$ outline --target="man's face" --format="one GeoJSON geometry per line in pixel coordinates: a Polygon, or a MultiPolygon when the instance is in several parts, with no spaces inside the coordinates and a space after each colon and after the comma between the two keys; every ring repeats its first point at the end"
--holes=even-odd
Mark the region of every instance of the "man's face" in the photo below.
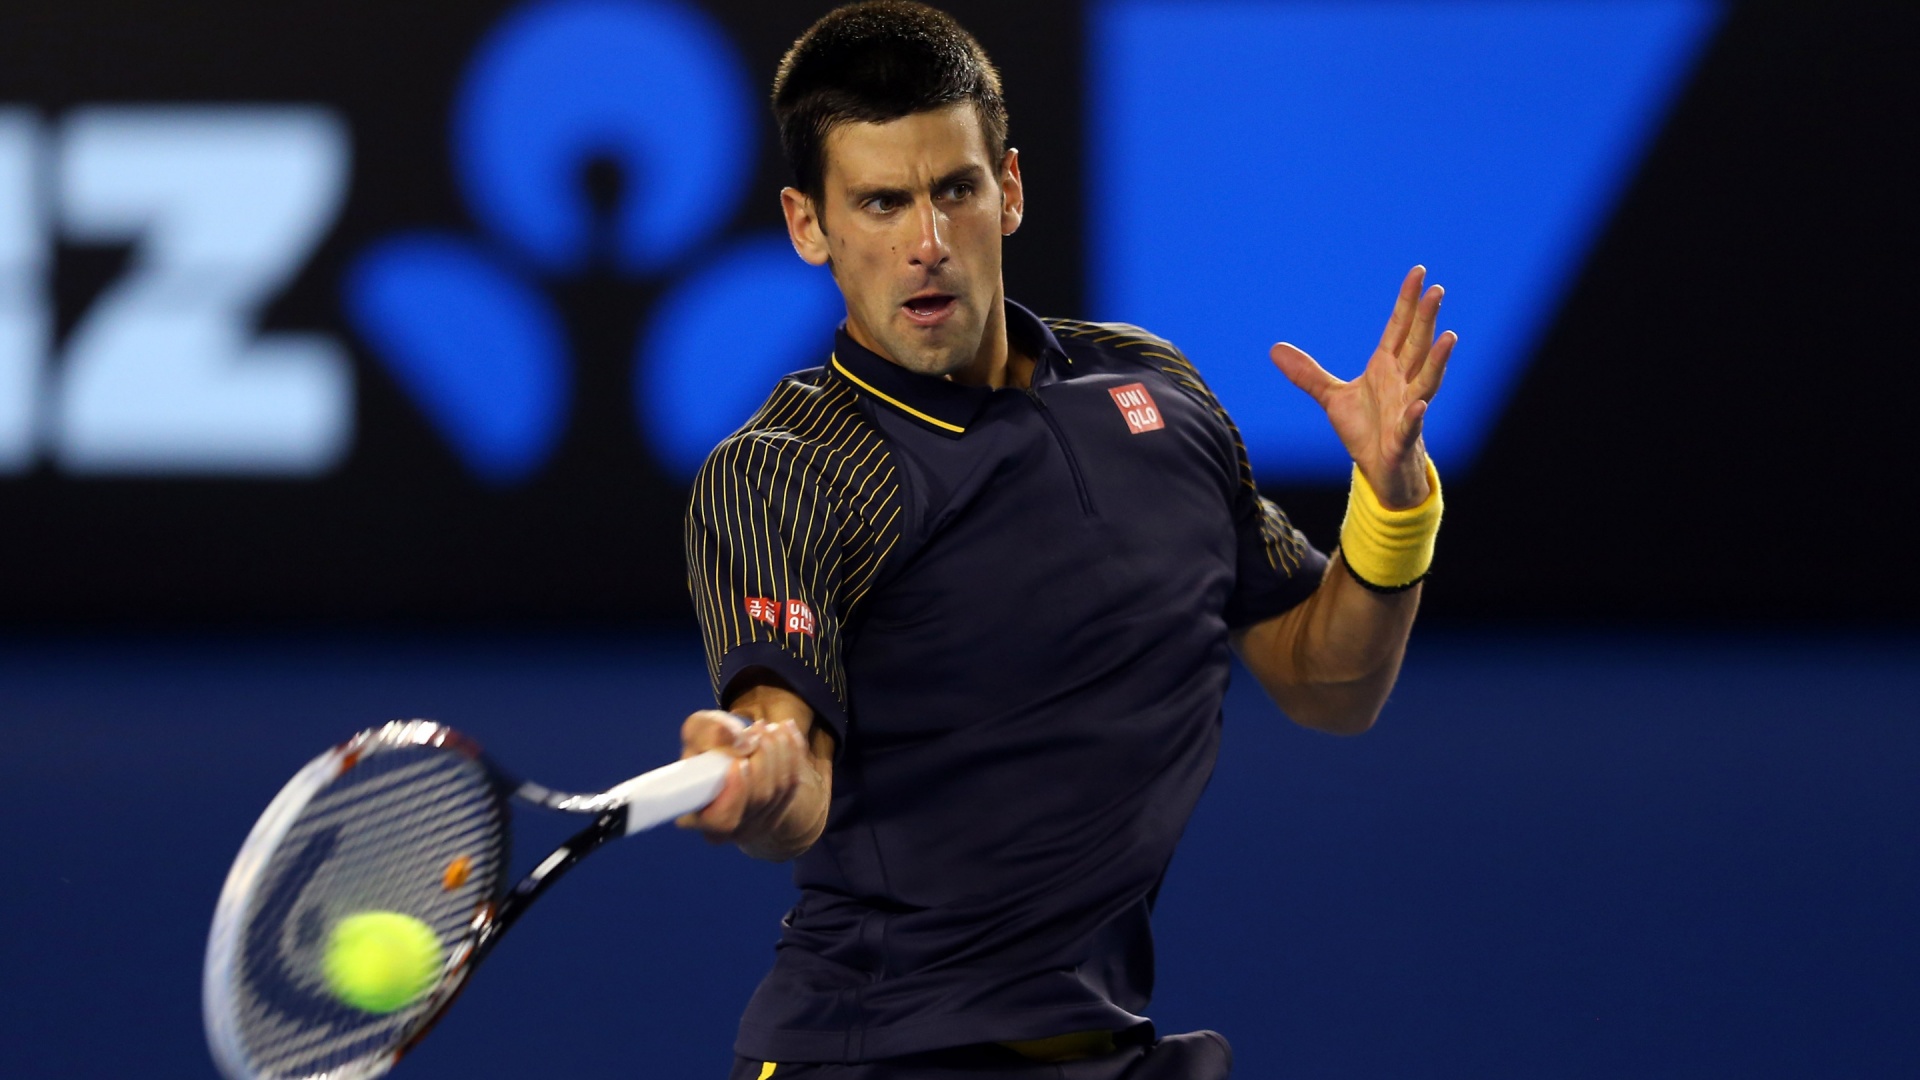
{"type": "Polygon", "coordinates": [[[797,249],[811,263],[829,262],[848,309],[849,332],[863,345],[912,371],[935,376],[955,375],[967,382],[989,359],[983,346],[989,332],[1003,333],[1001,258],[1003,237],[1019,226],[1021,199],[1016,151],[1001,162],[990,161],[976,108],[964,103],[879,124],[852,121],[833,128],[825,143],[824,195],[817,208],[787,192],[788,223],[797,249]]]}

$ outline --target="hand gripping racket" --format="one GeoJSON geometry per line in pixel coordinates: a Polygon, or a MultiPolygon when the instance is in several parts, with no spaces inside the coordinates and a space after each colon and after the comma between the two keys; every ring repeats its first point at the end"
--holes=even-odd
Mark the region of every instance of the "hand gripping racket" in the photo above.
{"type": "Polygon", "coordinates": [[[474,742],[438,723],[409,719],[362,732],[311,761],[287,783],[256,822],[231,868],[217,905],[204,964],[202,1007],[214,1060],[230,1080],[354,1080],[384,1075],[433,1025],[508,927],[565,871],[606,842],[703,808],[720,790],[733,758],[716,750],[648,772],[598,794],[566,794],[511,778],[486,758],[474,742]],[[322,975],[322,954],[331,928],[344,917],[366,911],[400,912],[424,922],[438,938],[445,958],[431,987],[391,1013],[368,1012],[342,1001],[329,991],[322,975]],[[595,821],[556,849],[515,885],[507,887],[511,798],[556,810],[595,816],[595,821]]]}

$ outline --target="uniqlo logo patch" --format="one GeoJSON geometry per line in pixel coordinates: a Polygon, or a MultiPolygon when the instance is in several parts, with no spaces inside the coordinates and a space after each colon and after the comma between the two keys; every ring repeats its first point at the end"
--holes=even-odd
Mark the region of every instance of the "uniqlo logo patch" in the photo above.
{"type": "Polygon", "coordinates": [[[1164,421],[1151,395],[1141,382],[1110,389],[1110,394],[1129,427],[1130,433],[1137,434],[1163,429],[1164,421]]]}
{"type": "Polygon", "coordinates": [[[746,597],[745,608],[749,618],[772,626],[778,627],[780,622],[780,605],[775,599],[763,597],[746,597]]]}
{"type": "Polygon", "coordinates": [[[785,609],[786,628],[787,633],[800,633],[812,637],[815,632],[815,618],[809,606],[801,600],[788,600],[785,609]]]}

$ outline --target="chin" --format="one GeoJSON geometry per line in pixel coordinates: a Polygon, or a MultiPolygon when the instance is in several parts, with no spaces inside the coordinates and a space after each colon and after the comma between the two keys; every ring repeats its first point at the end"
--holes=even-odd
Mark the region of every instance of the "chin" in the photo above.
{"type": "Polygon", "coordinates": [[[931,341],[924,337],[916,341],[914,336],[887,343],[897,364],[919,374],[940,377],[948,376],[964,369],[972,362],[978,350],[977,334],[970,349],[954,344],[952,339],[961,336],[951,332],[949,328],[941,328],[950,331],[939,335],[945,341],[931,341]]]}
{"type": "Polygon", "coordinates": [[[968,358],[957,355],[951,350],[941,349],[910,348],[897,351],[897,361],[901,366],[918,374],[936,377],[945,377],[963,369],[966,365],[968,358]]]}

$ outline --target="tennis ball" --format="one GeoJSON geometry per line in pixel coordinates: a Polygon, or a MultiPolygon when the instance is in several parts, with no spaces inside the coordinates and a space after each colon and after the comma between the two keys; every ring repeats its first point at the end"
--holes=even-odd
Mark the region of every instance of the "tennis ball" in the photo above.
{"type": "Polygon", "coordinates": [[[369,1013],[383,1014],[394,1012],[415,1000],[435,983],[442,963],[442,950],[436,933],[423,921],[400,912],[368,911],[347,916],[334,925],[322,954],[322,973],[329,991],[345,1003],[369,1013]]]}

